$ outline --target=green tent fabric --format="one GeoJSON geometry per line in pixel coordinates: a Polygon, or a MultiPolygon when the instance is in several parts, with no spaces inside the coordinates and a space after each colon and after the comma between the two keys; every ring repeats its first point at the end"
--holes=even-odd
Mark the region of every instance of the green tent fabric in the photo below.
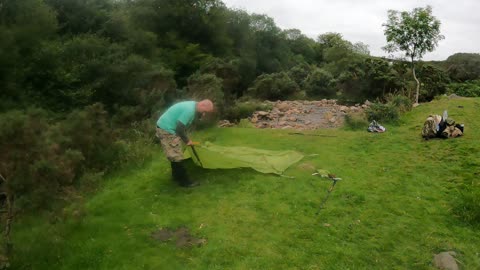
{"type": "MultiPolygon", "coordinates": [[[[288,167],[302,159],[303,155],[298,152],[289,150],[285,151],[277,151],[265,150],[247,147],[228,147],[216,145],[209,142],[206,142],[205,144],[194,146],[203,168],[214,169],[248,168],[252,168],[263,173],[273,173],[281,175],[288,167]]],[[[186,147],[184,154],[184,158],[192,158],[197,165],[200,165],[193,152],[191,147],[186,147]]]]}

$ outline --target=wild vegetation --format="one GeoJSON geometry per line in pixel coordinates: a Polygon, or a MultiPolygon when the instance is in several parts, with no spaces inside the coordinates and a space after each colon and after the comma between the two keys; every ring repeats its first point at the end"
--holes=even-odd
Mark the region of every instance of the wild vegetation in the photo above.
{"type": "Polygon", "coordinates": [[[285,172],[294,179],[258,173],[250,169],[218,170],[205,170],[191,164],[188,169],[202,184],[197,188],[184,190],[170,180],[169,163],[157,147],[146,150],[152,157],[142,165],[125,166],[102,180],[99,190],[92,194],[76,196],[55,214],[47,213],[24,216],[16,224],[12,237],[16,247],[11,262],[15,269],[287,269],[433,269],[431,262],[434,254],[449,250],[456,251],[461,269],[478,269],[480,265],[478,254],[479,202],[479,134],[480,122],[476,116],[480,105],[480,99],[443,99],[420,106],[403,115],[398,125],[386,124],[387,133],[367,133],[364,128],[356,130],[346,129],[319,130],[295,134],[288,130],[244,128],[216,128],[192,134],[195,140],[229,146],[246,146],[272,150],[298,150],[307,156],[285,172]],[[465,124],[465,137],[424,141],[419,134],[427,114],[448,110],[450,118],[465,124]],[[177,230],[184,227],[195,237],[207,240],[202,246],[179,247],[176,240],[161,242],[151,236],[161,229],[177,230]],[[328,170],[340,178],[320,213],[316,214],[332,183],[327,179],[311,175],[318,169],[328,170]]]}
{"type": "MultiPolygon", "coordinates": [[[[212,98],[219,109],[217,117],[237,121],[250,115],[254,110],[267,109],[261,100],[312,99],[334,98],[344,104],[361,103],[367,99],[374,102],[368,116],[401,125],[401,113],[409,112],[418,88],[418,102],[425,102],[447,93],[473,97],[480,96],[480,54],[456,53],[443,62],[417,62],[413,67],[408,61],[371,56],[367,44],[349,42],[339,33],[319,33],[316,38],[308,37],[297,29],[280,29],[269,16],[228,8],[220,0],[0,0],[0,170],[0,189],[2,204],[7,210],[1,221],[7,220],[7,232],[16,228],[15,219],[26,218],[18,224],[18,233],[11,242],[7,233],[4,242],[7,255],[24,254],[33,251],[48,261],[67,254],[55,252],[65,248],[64,243],[55,246],[51,254],[42,254],[44,245],[51,245],[56,236],[38,241],[30,249],[25,242],[31,237],[22,229],[29,224],[38,230],[72,230],[80,224],[65,224],[60,209],[89,192],[115,185],[114,176],[123,167],[147,169],[146,176],[132,190],[153,184],[155,171],[167,169],[158,159],[154,136],[154,121],[167,106],[178,100],[189,98],[212,98]],[[52,223],[63,223],[58,227],[44,223],[31,224],[29,219],[48,214],[52,223]],[[411,75],[414,67],[419,84],[411,75]]],[[[461,197],[464,203],[455,208],[464,221],[473,224],[479,221],[478,186],[465,182],[461,197]]],[[[92,222],[91,209],[97,207],[95,201],[79,203],[80,210],[63,209],[82,220],[85,214],[92,222]]],[[[263,136],[264,140],[280,140],[284,146],[288,137],[274,133],[244,130],[250,137],[263,136]]],[[[107,251],[101,247],[79,245],[77,250],[68,251],[81,253],[85,256],[98,250],[107,251]]],[[[69,241],[80,241],[92,231],[81,231],[69,241]]],[[[63,264],[57,261],[54,265],[64,268],[83,264],[73,261],[63,264]]],[[[44,262],[20,263],[17,258],[16,264],[28,269],[44,262]]],[[[183,256],[172,252],[167,260],[171,262],[183,256]]],[[[164,194],[162,199],[175,201],[179,199],[164,194]]],[[[147,207],[153,197],[146,201],[136,206],[147,207]]],[[[257,249],[273,248],[274,241],[257,249]]],[[[214,244],[209,252],[224,248],[214,244]]],[[[345,132],[352,138],[365,135],[345,132]]],[[[262,177],[248,174],[243,178],[256,177],[263,182],[262,177]]],[[[416,120],[421,122],[424,115],[415,114],[416,120]]],[[[252,181],[246,188],[258,189],[252,181]]],[[[224,183],[217,187],[216,200],[224,183]]],[[[232,249],[231,254],[248,252],[232,249]]],[[[310,146],[293,144],[303,150],[310,146]]],[[[366,117],[350,122],[363,123],[366,117]]],[[[215,209],[205,202],[205,209],[215,209]]],[[[412,130],[406,129],[411,136],[416,136],[412,130]]],[[[177,215],[190,211],[187,207],[177,215]]],[[[181,192],[167,187],[174,194],[181,192]]],[[[254,222],[246,225],[257,226],[261,224],[254,222]]],[[[65,240],[67,234],[57,234],[65,240]]],[[[221,176],[213,175],[212,182],[221,176]]],[[[232,132],[215,130],[221,134],[232,132]]],[[[211,262],[220,266],[225,262],[211,262]]],[[[143,194],[146,199],[154,194],[143,194]]],[[[121,211],[116,207],[111,214],[121,211]]],[[[421,108],[423,114],[431,113],[421,108]]],[[[95,220],[90,226],[99,225],[95,220]]],[[[48,238],[48,233],[40,233],[48,238]]]]}

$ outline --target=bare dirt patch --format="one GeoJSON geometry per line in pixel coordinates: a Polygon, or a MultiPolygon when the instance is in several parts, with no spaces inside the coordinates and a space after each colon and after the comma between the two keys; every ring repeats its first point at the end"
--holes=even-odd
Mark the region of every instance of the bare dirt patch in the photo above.
{"type": "Polygon", "coordinates": [[[180,227],[174,230],[167,228],[163,228],[151,233],[151,237],[156,240],[162,242],[166,242],[171,241],[175,242],[176,246],[180,248],[185,247],[196,246],[200,246],[206,244],[208,240],[201,238],[197,238],[191,235],[187,227],[180,227]]]}

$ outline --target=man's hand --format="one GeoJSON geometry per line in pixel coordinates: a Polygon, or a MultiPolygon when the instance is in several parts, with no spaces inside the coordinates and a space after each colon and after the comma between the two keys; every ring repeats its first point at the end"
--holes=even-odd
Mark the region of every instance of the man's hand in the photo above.
{"type": "Polygon", "coordinates": [[[198,142],[194,142],[190,140],[187,142],[187,146],[193,146],[201,144],[198,142]]]}

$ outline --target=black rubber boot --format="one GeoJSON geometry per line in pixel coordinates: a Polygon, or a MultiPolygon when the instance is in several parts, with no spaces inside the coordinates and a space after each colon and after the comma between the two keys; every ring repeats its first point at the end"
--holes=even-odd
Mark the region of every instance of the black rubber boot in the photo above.
{"type": "Polygon", "coordinates": [[[185,168],[183,164],[183,162],[171,162],[172,176],[174,181],[178,183],[180,186],[185,187],[192,187],[197,186],[200,184],[198,182],[194,182],[190,180],[188,176],[185,168]]]}

